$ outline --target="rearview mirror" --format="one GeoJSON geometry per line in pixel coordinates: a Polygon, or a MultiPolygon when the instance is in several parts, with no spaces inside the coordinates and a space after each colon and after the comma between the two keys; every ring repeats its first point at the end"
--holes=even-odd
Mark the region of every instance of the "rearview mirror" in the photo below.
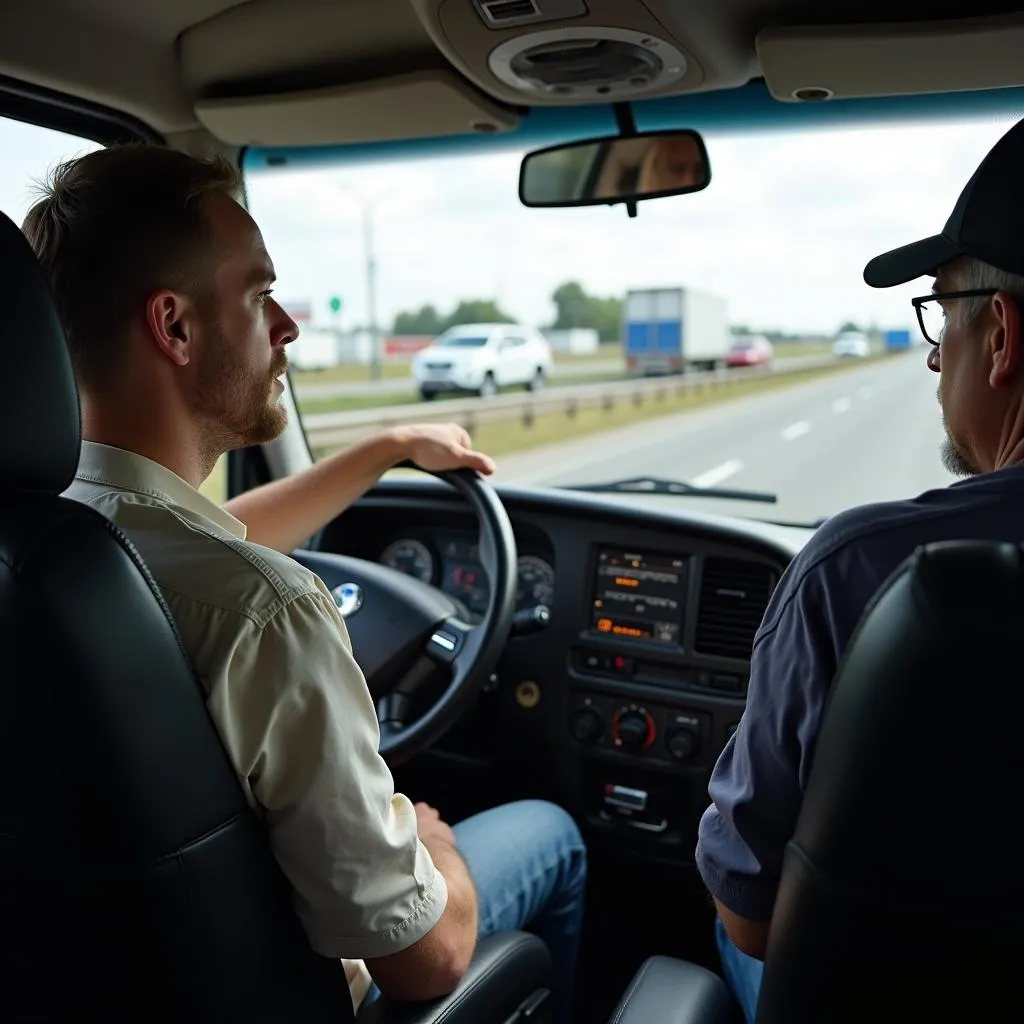
{"type": "Polygon", "coordinates": [[[528,207],[566,207],[613,204],[701,191],[710,183],[711,173],[706,147],[700,133],[688,129],[611,136],[537,150],[525,155],[521,165],[519,187],[520,201],[528,207]]]}

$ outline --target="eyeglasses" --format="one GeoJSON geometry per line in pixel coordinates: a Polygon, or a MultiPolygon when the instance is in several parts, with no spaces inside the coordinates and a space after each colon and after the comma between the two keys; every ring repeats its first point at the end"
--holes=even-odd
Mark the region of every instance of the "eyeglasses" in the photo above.
{"type": "Polygon", "coordinates": [[[989,288],[935,293],[910,299],[916,311],[921,330],[926,340],[933,345],[938,346],[947,324],[946,312],[940,303],[945,300],[975,297],[989,297],[997,294],[998,289],[989,288]]]}

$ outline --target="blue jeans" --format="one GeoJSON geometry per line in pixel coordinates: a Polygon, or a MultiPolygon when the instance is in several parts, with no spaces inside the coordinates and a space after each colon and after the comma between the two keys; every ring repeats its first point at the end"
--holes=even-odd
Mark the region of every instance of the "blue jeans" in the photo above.
{"type": "Polygon", "coordinates": [[[739,1003],[748,1024],[753,1024],[755,1019],[764,966],[763,962],[744,953],[738,949],[729,937],[720,918],[716,917],[715,924],[715,934],[723,969],[723,974],[728,986],[739,1003]]]}
{"type": "MultiPolygon", "coordinates": [[[[581,931],[587,863],[585,846],[575,822],[561,807],[544,801],[526,800],[502,805],[471,817],[453,826],[459,851],[466,862],[478,895],[480,937],[507,930],[526,929],[540,937],[547,945],[553,961],[553,1022],[567,1024],[571,1020],[574,980],[581,931]]],[[[364,1005],[381,994],[373,984],[364,1000],[364,1005]]]]}

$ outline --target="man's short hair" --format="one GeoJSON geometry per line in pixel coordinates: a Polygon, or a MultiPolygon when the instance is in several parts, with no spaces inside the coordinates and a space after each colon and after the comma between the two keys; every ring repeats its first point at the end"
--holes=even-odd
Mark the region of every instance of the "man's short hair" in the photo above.
{"type": "Polygon", "coordinates": [[[201,208],[203,199],[214,193],[240,199],[242,187],[239,171],[223,157],[199,159],[168,147],[141,143],[103,149],[58,165],[40,186],[41,197],[24,218],[23,231],[49,278],[80,385],[95,389],[110,381],[121,362],[131,318],[140,314],[148,297],[163,288],[181,291],[200,300],[209,292],[211,234],[201,208]]]}

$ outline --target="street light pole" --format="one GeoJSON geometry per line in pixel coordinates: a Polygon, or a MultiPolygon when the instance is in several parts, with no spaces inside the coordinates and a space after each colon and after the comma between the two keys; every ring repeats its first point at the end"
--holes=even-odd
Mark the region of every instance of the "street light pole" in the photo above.
{"type": "Polygon", "coordinates": [[[377,265],[374,244],[374,224],[373,217],[376,204],[388,194],[386,193],[367,198],[347,182],[341,182],[339,187],[353,197],[358,204],[362,215],[364,259],[367,314],[367,330],[370,337],[371,353],[371,378],[375,381],[380,380],[382,375],[382,339],[377,317],[377,265]]]}
{"type": "Polygon", "coordinates": [[[377,381],[381,379],[381,340],[377,316],[376,289],[376,262],[373,241],[373,203],[363,201],[362,205],[364,234],[364,246],[367,311],[368,315],[371,350],[371,379],[377,381]]]}

